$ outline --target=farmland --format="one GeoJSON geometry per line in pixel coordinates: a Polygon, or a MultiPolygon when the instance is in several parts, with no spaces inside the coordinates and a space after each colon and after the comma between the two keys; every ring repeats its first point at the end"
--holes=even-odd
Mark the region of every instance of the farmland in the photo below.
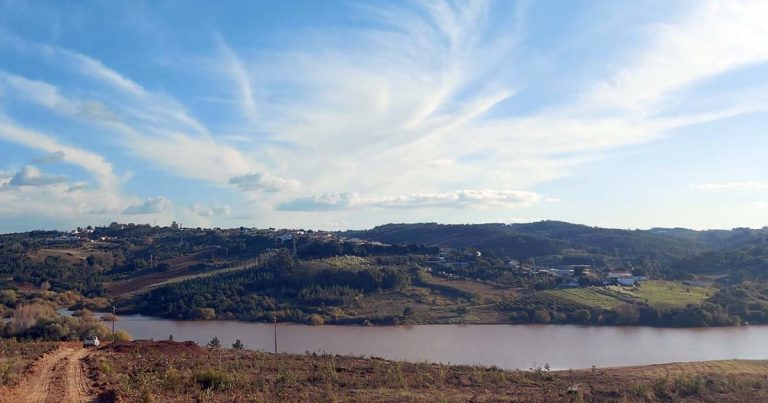
{"type": "Polygon", "coordinates": [[[545,291],[544,294],[560,298],[579,304],[590,307],[595,307],[603,309],[613,309],[624,302],[615,296],[604,288],[589,287],[587,288],[579,288],[545,291]]]}
{"type": "Polygon", "coordinates": [[[678,282],[656,280],[643,283],[636,291],[630,292],[635,298],[652,305],[662,307],[683,307],[689,304],[697,304],[708,298],[716,293],[717,289],[708,287],[688,286],[678,282]]]}
{"type": "Polygon", "coordinates": [[[660,308],[681,308],[691,304],[698,304],[716,293],[716,289],[707,287],[687,286],[679,282],[656,280],[642,282],[639,286],[632,288],[616,286],[598,287],[590,287],[552,290],[543,292],[549,295],[561,298],[580,304],[603,309],[613,309],[624,303],[643,303],[660,308]]]}

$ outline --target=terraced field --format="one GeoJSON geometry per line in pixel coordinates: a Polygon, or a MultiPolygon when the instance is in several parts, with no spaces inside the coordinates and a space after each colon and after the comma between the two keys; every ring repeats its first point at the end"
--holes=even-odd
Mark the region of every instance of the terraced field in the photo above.
{"type": "Polygon", "coordinates": [[[498,304],[499,309],[503,310],[512,311],[525,310],[534,307],[540,307],[552,310],[558,309],[567,311],[569,310],[590,309],[589,305],[579,302],[567,299],[560,296],[545,292],[527,294],[517,298],[505,300],[498,304]]]}
{"type": "Polygon", "coordinates": [[[606,292],[596,287],[581,288],[564,289],[544,291],[543,294],[563,299],[590,307],[596,307],[604,309],[612,309],[626,301],[613,296],[610,292],[606,292]]]}
{"type": "Polygon", "coordinates": [[[716,293],[717,289],[706,287],[688,286],[679,282],[658,280],[654,280],[641,283],[638,287],[632,288],[616,286],[600,287],[591,287],[567,289],[550,290],[540,293],[567,300],[578,304],[605,309],[613,309],[624,303],[645,303],[660,308],[669,308],[684,307],[689,304],[698,304],[716,293]]]}
{"type": "Polygon", "coordinates": [[[689,304],[698,304],[716,293],[717,289],[709,287],[688,286],[679,282],[655,280],[645,282],[635,291],[632,292],[633,296],[642,301],[657,307],[684,307],[689,304]]]}

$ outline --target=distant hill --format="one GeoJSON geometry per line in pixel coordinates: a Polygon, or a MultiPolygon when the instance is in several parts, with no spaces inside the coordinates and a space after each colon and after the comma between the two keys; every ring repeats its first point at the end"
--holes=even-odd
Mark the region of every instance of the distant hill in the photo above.
{"type": "Polygon", "coordinates": [[[750,238],[744,241],[698,254],[678,261],[672,266],[671,270],[682,275],[688,274],[705,275],[722,275],[727,274],[732,277],[732,282],[739,282],[743,280],[768,280],[768,237],[764,236],[750,238]]]}
{"type": "Polygon", "coordinates": [[[766,236],[768,231],[764,229],[757,230],[747,229],[701,231],[677,228],[654,228],[650,230],[631,230],[600,228],[557,221],[541,221],[522,224],[478,224],[452,225],[432,223],[402,224],[387,224],[363,231],[350,231],[344,234],[374,241],[397,244],[421,244],[457,248],[474,248],[502,256],[525,260],[534,257],[573,261],[578,256],[587,256],[589,261],[622,261],[626,263],[668,265],[678,260],[687,259],[702,253],[725,248],[732,248],[766,236]]]}

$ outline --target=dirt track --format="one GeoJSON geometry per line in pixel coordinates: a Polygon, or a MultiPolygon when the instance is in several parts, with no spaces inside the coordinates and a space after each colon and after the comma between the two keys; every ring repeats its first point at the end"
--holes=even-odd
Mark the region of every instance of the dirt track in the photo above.
{"type": "Polygon", "coordinates": [[[70,346],[63,346],[57,350],[38,359],[21,381],[21,383],[6,396],[0,397],[1,402],[51,403],[70,402],[82,403],[94,401],[96,397],[91,391],[82,360],[90,353],[86,349],[70,346]]]}

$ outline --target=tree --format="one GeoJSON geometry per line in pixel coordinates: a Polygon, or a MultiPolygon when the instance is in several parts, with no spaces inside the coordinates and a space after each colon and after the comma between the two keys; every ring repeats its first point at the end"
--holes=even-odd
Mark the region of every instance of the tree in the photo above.
{"type": "Polygon", "coordinates": [[[221,347],[221,344],[218,338],[219,337],[214,336],[214,337],[208,344],[207,342],[207,347],[217,349],[221,347]]]}
{"type": "Polygon", "coordinates": [[[215,319],[216,315],[215,310],[212,308],[201,308],[196,311],[197,320],[198,319],[207,320],[210,320],[215,319]]]}
{"type": "Polygon", "coordinates": [[[583,310],[577,310],[574,314],[574,318],[577,322],[582,323],[586,323],[590,321],[591,319],[591,315],[590,311],[582,309],[583,310]]]}
{"type": "Polygon", "coordinates": [[[242,343],[240,339],[237,339],[235,343],[233,343],[232,348],[236,350],[242,350],[246,348],[246,346],[242,343]]]}
{"type": "Polygon", "coordinates": [[[538,323],[549,323],[551,319],[549,312],[545,309],[541,308],[538,308],[534,310],[532,318],[533,322],[538,323]]]}
{"type": "Polygon", "coordinates": [[[617,317],[617,322],[620,324],[633,324],[637,323],[640,317],[640,313],[638,309],[635,305],[626,303],[620,305],[615,308],[615,310],[617,317]]]}
{"type": "Polygon", "coordinates": [[[169,341],[173,342],[174,340],[172,333],[171,335],[170,333],[168,340],[169,341]]]}
{"type": "Polygon", "coordinates": [[[312,325],[323,325],[325,321],[324,319],[321,315],[317,314],[311,314],[308,318],[308,323],[312,325]]]}

